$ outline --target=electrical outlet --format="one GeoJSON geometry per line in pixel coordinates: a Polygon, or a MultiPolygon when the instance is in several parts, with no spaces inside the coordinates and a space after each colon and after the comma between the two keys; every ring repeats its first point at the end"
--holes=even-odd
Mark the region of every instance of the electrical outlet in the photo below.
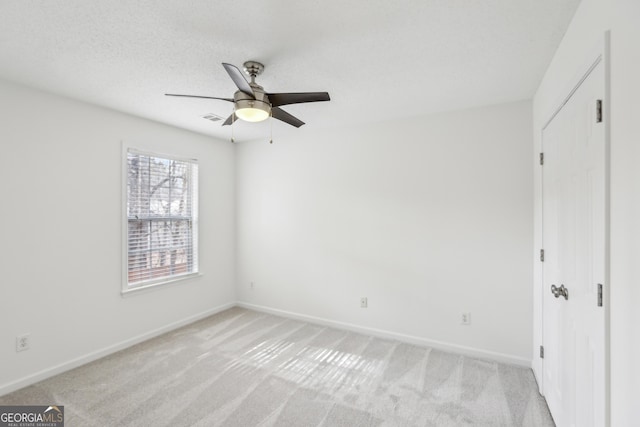
{"type": "Polygon", "coordinates": [[[469,325],[471,321],[470,314],[469,312],[463,312],[461,315],[461,324],[464,325],[469,325]]]}
{"type": "Polygon", "coordinates": [[[25,334],[16,337],[16,352],[19,352],[27,350],[30,348],[30,334],[25,334]]]}
{"type": "Polygon", "coordinates": [[[363,308],[367,308],[368,306],[368,302],[367,297],[361,297],[360,300],[360,307],[363,308]]]}

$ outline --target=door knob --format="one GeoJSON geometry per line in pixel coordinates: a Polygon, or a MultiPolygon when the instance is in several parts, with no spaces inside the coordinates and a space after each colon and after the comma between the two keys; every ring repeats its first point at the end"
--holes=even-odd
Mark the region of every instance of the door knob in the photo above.
{"type": "Polygon", "coordinates": [[[568,290],[563,284],[559,287],[558,288],[555,284],[551,284],[551,291],[555,298],[560,298],[558,297],[563,296],[567,301],[569,295],[568,290]]]}

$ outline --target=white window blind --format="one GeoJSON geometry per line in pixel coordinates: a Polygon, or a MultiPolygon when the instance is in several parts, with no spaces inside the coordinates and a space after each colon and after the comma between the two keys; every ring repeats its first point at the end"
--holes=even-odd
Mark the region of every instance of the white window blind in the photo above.
{"type": "Polygon", "coordinates": [[[198,207],[197,195],[198,169],[196,161],[175,159],[127,150],[127,288],[134,288],[167,281],[198,272],[198,247],[197,243],[198,207]]]}

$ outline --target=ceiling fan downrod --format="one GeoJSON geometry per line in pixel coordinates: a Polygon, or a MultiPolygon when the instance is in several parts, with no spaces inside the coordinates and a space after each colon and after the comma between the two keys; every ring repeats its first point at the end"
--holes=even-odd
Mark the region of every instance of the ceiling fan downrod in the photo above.
{"type": "Polygon", "coordinates": [[[243,67],[246,74],[251,77],[251,84],[256,84],[254,79],[264,71],[264,65],[256,61],[251,60],[244,62],[243,67]]]}

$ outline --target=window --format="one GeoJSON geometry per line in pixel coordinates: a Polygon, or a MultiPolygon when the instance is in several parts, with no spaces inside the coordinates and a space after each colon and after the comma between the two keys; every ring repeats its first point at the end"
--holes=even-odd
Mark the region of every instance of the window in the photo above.
{"type": "Polygon", "coordinates": [[[123,287],[124,291],[172,281],[198,272],[197,220],[198,216],[197,190],[198,168],[195,160],[183,160],[142,153],[130,149],[127,151],[126,200],[127,232],[126,283],[123,287]]]}

